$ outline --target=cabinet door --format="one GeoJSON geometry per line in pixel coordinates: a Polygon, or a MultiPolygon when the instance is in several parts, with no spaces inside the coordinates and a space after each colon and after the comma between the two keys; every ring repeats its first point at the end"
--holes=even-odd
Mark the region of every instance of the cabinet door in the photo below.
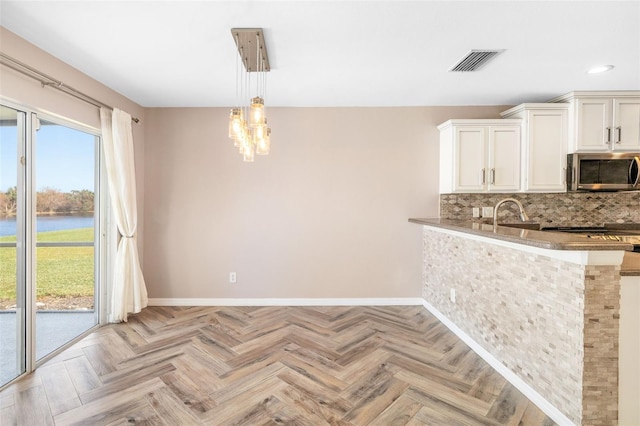
{"type": "Polygon", "coordinates": [[[520,188],[520,144],[521,142],[519,126],[497,126],[489,128],[489,156],[487,177],[489,190],[498,192],[513,191],[518,191],[520,188]]]}
{"type": "Polygon", "coordinates": [[[614,102],[614,119],[612,139],[613,140],[612,147],[615,150],[637,151],[640,150],[640,99],[616,99],[614,102]]]}
{"type": "Polygon", "coordinates": [[[486,159],[486,127],[456,127],[454,136],[455,144],[454,179],[454,191],[463,192],[474,192],[483,191],[486,187],[487,176],[486,159]]]}
{"type": "Polygon", "coordinates": [[[524,191],[564,191],[566,187],[567,137],[567,111],[552,110],[550,111],[530,111],[527,120],[528,138],[526,148],[525,159],[527,170],[524,187],[524,191]]]}
{"type": "Polygon", "coordinates": [[[606,151],[610,150],[610,143],[613,137],[612,120],[612,99],[582,98],[577,100],[576,135],[576,146],[578,150],[595,151],[606,151]]]}

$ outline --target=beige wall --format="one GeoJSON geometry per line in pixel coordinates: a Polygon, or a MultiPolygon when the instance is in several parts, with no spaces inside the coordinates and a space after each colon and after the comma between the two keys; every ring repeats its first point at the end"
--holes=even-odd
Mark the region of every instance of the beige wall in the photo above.
{"type": "MultiPolygon", "coordinates": [[[[10,32],[0,26],[0,50],[105,103],[120,108],[141,119],[141,123],[133,126],[137,173],[140,249],[150,298],[233,298],[420,297],[421,236],[418,227],[407,222],[408,218],[438,215],[438,135],[436,126],[450,118],[495,118],[508,107],[344,108],[269,108],[268,114],[273,133],[273,154],[245,165],[226,137],[228,109],[145,109],[10,32]],[[238,283],[228,284],[228,272],[238,272],[238,283]]],[[[2,98],[99,128],[98,109],[50,88],[42,88],[38,82],[0,66],[0,94],[2,98]]]]}
{"type": "MultiPolygon", "coordinates": [[[[0,51],[5,54],[42,72],[108,105],[119,108],[140,119],[140,123],[133,125],[134,143],[136,162],[139,229],[139,246],[141,259],[144,253],[142,243],[144,225],[142,219],[144,212],[144,148],[145,132],[144,108],[31,44],[4,28],[0,26],[0,51]]],[[[4,66],[0,66],[0,99],[61,117],[97,129],[101,128],[98,108],[50,87],[42,87],[39,82],[4,66]]]]}
{"type": "Polygon", "coordinates": [[[148,109],[146,114],[145,181],[145,261],[143,266],[150,296],[154,298],[350,298],[421,297],[422,228],[406,221],[410,217],[438,216],[438,133],[436,126],[450,118],[497,118],[506,107],[357,108],[267,108],[272,132],[272,155],[257,158],[254,164],[244,163],[227,136],[228,108],[184,108],[148,109]],[[237,284],[228,284],[228,273],[237,272],[237,284]]]}

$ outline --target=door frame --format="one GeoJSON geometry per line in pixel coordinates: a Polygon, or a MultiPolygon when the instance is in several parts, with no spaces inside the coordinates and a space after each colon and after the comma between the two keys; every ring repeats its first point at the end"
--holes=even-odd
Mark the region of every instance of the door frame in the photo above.
{"type": "MultiPolygon", "coordinates": [[[[110,207],[108,185],[103,151],[101,130],[41,109],[30,107],[0,96],[0,104],[24,114],[24,136],[18,143],[18,154],[22,167],[18,169],[18,207],[16,214],[17,238],[19,233],[23,231],[24,246],[22,255],[18,256],[18,246],[16,252],[17,258],[17,277],[24,279],[24,289],[17,289],[17,297],[24,297],[24,333],[20,333],[25,339],[23,343],[25,350],[24,362],[25,372],[0,387],[1,390],[43,364],[105,324],[107,319],[108,291],[107,283],[112,279],[112,264],[117,248],[117,229],[110,207]],[[93,135],[95,139],[95,150],[94,227],[94,301],[95,325],[49,354],[36,361],[36,281],[36,190],[35,173],[36,135],[38,118],[93,135]]],[[[16,318],[21,319],[17,313],[16,318]]]]}

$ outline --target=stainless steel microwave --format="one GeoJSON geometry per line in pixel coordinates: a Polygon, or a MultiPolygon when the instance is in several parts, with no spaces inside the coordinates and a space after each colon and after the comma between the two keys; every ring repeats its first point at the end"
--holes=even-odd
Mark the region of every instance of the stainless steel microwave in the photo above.
{"type": "Polygon", "coordinates": [[[640,153],[575,153],[568,155],[567,166],[567,190],[572,191],[609,191],[640,190],[639,182],[640,178],[640,153]]]}

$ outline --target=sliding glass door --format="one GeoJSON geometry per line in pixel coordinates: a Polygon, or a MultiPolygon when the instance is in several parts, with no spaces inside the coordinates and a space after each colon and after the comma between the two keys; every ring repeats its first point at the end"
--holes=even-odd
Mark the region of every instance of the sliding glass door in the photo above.
{"type": "Polygon", "coordinates": [[[0,105],[0,386],[18,376],[26,371],[26,311],[25,262],[26,256],[25,243],[26,235],[24,187],[25,183],[24,169],[19,167],[26,145],[26,113],[0,105]]]}
{"type": "Polygon", "coordinates": [[[2,106],[1,112],[3,118],[0,136],[2,141],[0,196],[0,344],[0,386],[21,374],[30,371],[54,351],[98,324],[98,288],[100,273],[100,139],[95,133],[58,119],[2,106]]]}
{"type": "Polygon", "coordinates": [[[95,210],[96,178],[96,165],[99,137],[47,120],[39,119],[35,138],[36,214],[36,254],[35,258],[36,296],[36,359],[39,360],[82,333],[97,324],[95,305],[96,250],[94,244],[96,240],[96,225],[99,221],[95,210]]]}

